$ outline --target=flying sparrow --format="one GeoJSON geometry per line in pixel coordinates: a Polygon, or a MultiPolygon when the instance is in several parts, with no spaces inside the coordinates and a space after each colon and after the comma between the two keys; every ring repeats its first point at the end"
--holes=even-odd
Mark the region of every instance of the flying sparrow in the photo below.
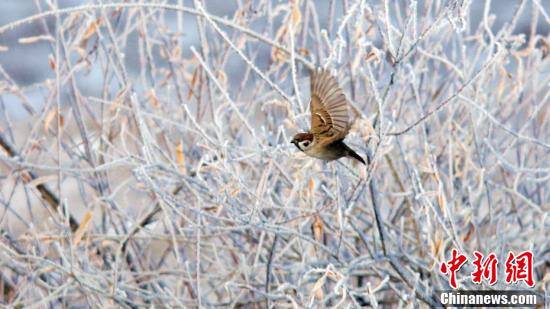
{"type": "Polygon", "coordinates": [[[291,142],[299,149],[308,155],[326,161],[332,161],[347,156],[351,157],[365,164],[363,158],[345,144],[343,141],[349,131],[350,126],[349,124],[348,103],[344,94],[338,83],[328,70],[322,69],[318,69],[311,73],[310,81],[311,91],[310,107],[311,117],[311,128],[308,132],[296,134],[291,142]]]}

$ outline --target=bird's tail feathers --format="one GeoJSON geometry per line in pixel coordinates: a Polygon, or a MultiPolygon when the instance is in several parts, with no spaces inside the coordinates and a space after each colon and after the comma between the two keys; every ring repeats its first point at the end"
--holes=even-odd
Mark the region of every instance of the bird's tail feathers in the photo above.
{"type": "Polygon", "coordinates": [[[348,156],[349,156],[359,161],[365,165],[367,165],[366,164],[363,158],[359,155],[353,150],[348,147],[348,156]]]}

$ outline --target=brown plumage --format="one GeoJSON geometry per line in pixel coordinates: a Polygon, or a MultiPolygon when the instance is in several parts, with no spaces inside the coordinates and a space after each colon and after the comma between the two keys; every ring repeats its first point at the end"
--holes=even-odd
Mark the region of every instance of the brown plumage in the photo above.
{"type": "Polygon", "coordinates": [[[311,128],[308,132],[296,134],[291,142],[299,149],[308,155],[317,158],[327,161],[335,160],[345,156],[352,157],[364,164],[366,164],[362,157],[346,145],[343,141],[349,131],[349,107],[345,96],[336,79],[332,76],[328,70],[319,69],[311,73],[311,97],[310,101],[311,123],[311,128]]]}

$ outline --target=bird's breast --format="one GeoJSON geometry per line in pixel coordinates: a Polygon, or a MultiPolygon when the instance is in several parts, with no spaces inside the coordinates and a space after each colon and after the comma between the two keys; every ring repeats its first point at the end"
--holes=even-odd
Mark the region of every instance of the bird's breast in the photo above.
{"type": "Polygon", "coordinates": [[[340,145],[336,144],[328,144],[330,145],[319,146],[315,146],[305,151],[306,154],[313,157],[327,161],[330,161],[338,159],[346,155],[346,148],[340,145]]]}

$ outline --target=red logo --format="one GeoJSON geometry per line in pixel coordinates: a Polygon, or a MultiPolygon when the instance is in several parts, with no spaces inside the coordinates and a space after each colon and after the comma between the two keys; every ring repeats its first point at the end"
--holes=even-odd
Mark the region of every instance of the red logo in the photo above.
{"type": "MultiPolygon", "coordinates": [[[[513,284],[522,281],[530,287],[534,287],[535,283],[533,277],[533,253],[530,251],[525,251],[516,256],[512,251],[508,253],[505,264],[506,284],[513,284]]],[[[471,273],[471,281],[476,284],[481,284],[484,279],[490,285],[494,285],[498,280],[498,260],[495,253],[490,253],[485,257],[481,252],[474,251],[475,260],[471,263],[474,269],[471,273]]],[[[459,253],[457,249],[453,248],[451,252],[451,257],[448,261],[444,261],[440,266],[441,273],[448,276],[449,285],[454,289],[458,289],[457,278],[457,273],[469,259],[463,254],[459,253]]]]}
{"type": "Polygon", "coordinates": [[[519,282],[520,281],[524,281],[528,286],[532,287],[534,286],[533,273],[533,253],[529,251],[525,251],[520,254],[516,256],[511,252],[509,252],[505,263],[506,267],[506,283],[510,284],[519,282]]]}
{"type": "Polygon", "coordinates": [[[494,285],[497,281],[497,269],[498,261],[496,255],[493,253],[489,254],[487,258],[483,261],[483,255],[479,252],[475,250],[474,254],[476,258],[473,263],[475,270],[471,273],[472,277],[472,282],[477,284],[481,283],[482,279],[488,280],[489,285],[494,285]]]}
{"type": "Polygon", "coordinates": [[[449,280],[449,284],[455,289],[459,288],[456,281],[456,272],[465,264],[467,260],[466,256],[462,254],[458,255],[458,251],[453,248],[452,251],[452,257],[447,263],[442,263],[440,267],[440,271],[444,274],[450,274],[449,280]]]}

